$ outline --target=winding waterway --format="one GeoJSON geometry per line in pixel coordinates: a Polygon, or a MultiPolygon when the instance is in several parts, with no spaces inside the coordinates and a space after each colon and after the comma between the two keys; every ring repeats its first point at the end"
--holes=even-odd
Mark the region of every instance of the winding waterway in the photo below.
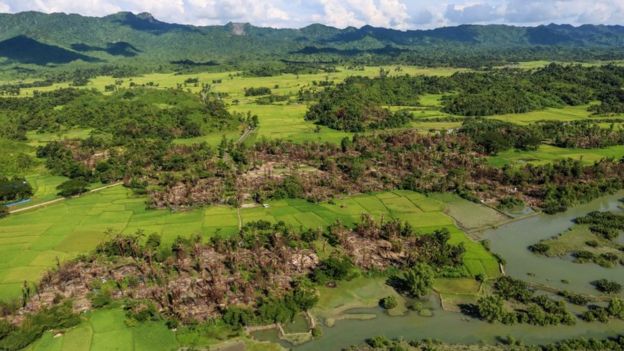
{"type": "MultiPolygon", "coordinates": [[[[618,320],[606,324],[600,323],[586,323],[579,320],[574,326],[555,326],[545,327],[526,325],[517,325],[509,326],[489,323],[467,318],[459,313],[447,312],[434,307],[434,317],[424,317],[412,312],[400,317],[390,317],[378,309],[361,309],[349,312],[377,314],[377,318],[365,321],[353,320],[338,321],[333,327],[323,327],[323,336],[299,346],[283,345],[296,350],[339,350],[350,345],[357,344],[372,336],[381,335],[393,338],[415,339],[432,338],[452,343],[493,343],[498,337],[511,335],[527,343],[545,343],[573,337],[605,337],[624,332],[624,321],[618,320]]],[[[605,268],[592,264],[576,264],[567,260],[537,256],[528,251],[526,247],[543,239],[551,237],[566,230],[573,225],[572,220],[594,210],[622,212],[620,200],[624,193],[605,197],[556,215],[538,215],[517,221],[483,233],[484,238],[491,240],[491,250],[505,258],[506,262],[505,268],[506,274],[532,283],[582,293],[597,294],[589,282],[598,279],[605,278],[624,283],[624,271],[623,267],[605,268]]],[[[277,335],[265,332],[260,338],[277,341],[277,335]]]]}
{"type": "Polygon", "coordinates": [[[564,231],[573,225],[573,219],[595,210],[604,211],[622,212],[620,199],[624,196],[624,192],[602,198],[569,210],[564,213],[555,215],[539,215],[515,222],[491,231],[484,233],[484,237],[490,240],[492,251],[501,255],[506,261],[505,269],[507,274],[516,278],[561,289],[569,290],[580,293],[593,294],[597,293],[589,282],[603,278],[616,281],[624,282],[624,271],[623,267],[606,268],[593,264],[577,264],[569,260],[556,259],[532,254],[526,247],[543,239],[549,238],[564,231]]]}

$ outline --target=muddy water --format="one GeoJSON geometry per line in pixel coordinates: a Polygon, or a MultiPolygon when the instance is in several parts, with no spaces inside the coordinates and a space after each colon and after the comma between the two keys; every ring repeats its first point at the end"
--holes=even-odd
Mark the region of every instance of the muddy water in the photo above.
{"type": "Polygon", "coordinates": [[[331,328],[324,328],[323,337],[291,349],[296,350],[339,350],[350,345],[362,343],[368,337],[382,335],[392,338],[402,338],[406,340],[415,340],[427,338],[432,338],[451,343],[465,343],[470,344],[483,343],[495,343],[497,337],[511,335],[527,343],[545,343],[573,337],[605,337],[620,333],[624,330],[624,322],[620,321],[607,324],[578,322],[575,326],[544,327],[525,325],[506,326],[499,324],[491,324],[477,320],[465,318],[457,313],[436,310],[433,317],[421,317],[413,312],[403,317],[390,317],[377,310],[366,310],[360,312],[377,313],[378,317],[374,320],[364,321],[347,320],[338,322],[331,328]]]}
{"type": "MultiPolygon", "coordinates": [[[[491,324],[467,318],[461,314],[443,311],[438,307],[434,307],[434,317],[423,317],[414,312],[400,317],[390,317],[379,309],[362,309],[349,312],[356,313],[372,313],[377,315],[376,319],[364,321],[352,320],[339,321],[331,328],[323,327],[323,337],[299,346],[283,345],[294,350],[339,350],[350,345],[361,343],[371,336],[382,335],[393,338],[414,339],[432,338],[451,343],[494,343],[498,337],[511,335],[527,343],[545,343],[573,337],[605,337],[624,332],[624,321],[613,321],[607,324],[578,322],[573,326],[558,326],[544,327],[525,325],[506,326],[499,324],[491,324]]],[[[526,249],[529,245],[562,232],[573,225],[572,220],[595,210],[621,212],[619,199],[623,197],[624,192],[613,196],[608,196],[557,215],[540,215],[518,221],[484,233],[484,237],[490,240],[492,251],[501,255],[507,262],[505,268],[508,275],[534,283],[581,293],[597,294],[589,282],[603,278],[624,282],[624,269],[620,267],[610,269],[590,264],[581,265],[560,259],[547,258],[534,255],[526,249]]],[[[278,341],[276,332],[255,336],[260,339],[278,341]]]]}
{"type": "Polygon", "coordinates": [[[576,207],[564,213],[555,215],[540,215],[525,219],[484,233],[484,237],[491,241],[491,250],[500,255],[506,260],[505,270],[508,275],[520,279],[557,288],[588,294],[596,294],[596,290],[591,286],[590,282],[599,279],[604,278],[615,281],[624,282],[624,271],[623,267],[607,268],[592,264],[576,264],[571,261],[534,255],[526,248],[530,245],[563,232],[573,225],[572,220],[575,218],[596,210],[622,213],[620,198],[624,197],[624,192],[611,196],[605,197],[584,205],[576,207]]]}

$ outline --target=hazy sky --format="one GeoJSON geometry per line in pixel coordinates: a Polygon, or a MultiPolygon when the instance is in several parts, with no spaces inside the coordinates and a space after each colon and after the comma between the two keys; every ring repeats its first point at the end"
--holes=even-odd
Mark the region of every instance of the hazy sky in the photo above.
{"type": "Polygon", "coordinates": [[[370,25],[406,29],[428,28],[468,23],[501,23],[517,25],[533,25],[546,23],[595,24],[624,24],[624,0],[0,0],[0,12],[17,12],[31,10],[47,12],[63,12],[99,16],[121,11],[149,12],[162,21],[201,25],[231,22],[249,22],[256,25],[279,27],[300,27],[316,22],[339,27],[370,25]]]}

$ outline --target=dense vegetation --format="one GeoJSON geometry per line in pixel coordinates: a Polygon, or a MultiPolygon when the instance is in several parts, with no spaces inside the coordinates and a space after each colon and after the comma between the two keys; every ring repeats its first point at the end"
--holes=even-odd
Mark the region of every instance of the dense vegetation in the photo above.
{"type": "Polygon", "coordinates": [[[148,137],[169,138],[199,136],[211,131],[231,129],[240,122],[228,112],[221,100],[207,93],[201,97],[176,89],[161,89],[139,88],[120,90],[111,95],[105,95],[93,90],[80,90],[71,88],[45,93],[36,93],[34,97],[20,98],[0,98],[0,112],[4,113],[14,126],[12,130],[4,131],[6,137],[14,139],[25,139],[24,133],[29,130],[44,132],[55,132],[64,128],[78,127],[95,129],[102,132],[111,133],[115,139],[122,141],[129,138],[148,137]]]}
{"type": "Polygon", "coordinates": [[[27,198],[33,195],[33,190],[29,183],[23,178],[18,177],[14,177],[10,179],[5,177],[0,177],[0,204],[4,202],[8,202],[27,198]]]}
{"type": "Polygon", "coordinates": [[[38,153],[54,173],[76,178],[109,182],[123,179],[126,185],[149,195],[153,207],[182,207],[220,203],[240,204],[247,195],[259,203],[268,198],[304,198],[314,201],[330,199],[339,194],[386,190],[399,188],[424,192],[437,192],[453,191],[472,200],[480,199],[496,203],[511,196],[510,185],[517,189],[512,193],[525,203],[541,207],[548,212],[559,212],[573,204],[586,201],[621,188],[623,165],[613,160],[604,160],[585,167],[580,161],[565,160],[549,165],[495,168],[484,164],[482,156],[483,148],[464,135],[421,135],[412,130],[368,136],[356,136],[337,145],[326,143],[311,143],[301,144],[275,140],[263,140],[249,146],[224,140],[216,150],[204,144],[186,146],[174,145],[167,141],[144,139],[140,142],[130,140],[120,148],[116,142],[95,136],[81,141],[53,142],[39,149],[38,153]],[[274,166],[289,170],[281,175],[272,175],[270,171],[274,166]],[[302,166],[309,167],[304,171],[297,171],[302,166]]]}
{"type": "Polygon", "coordinates": [[[589,225],[591,231],[604,237],[610,240],[616,239],[624,229],[624,216],[615,214],[610,212],[604,212],[594,211],[585,216],[576,218],[575,221],[578,224],[585,224],[589,225]]]}
{"type": "MultiPolygon", "coordinates": [[[[513,69],[499,69],[481,72],[469,72],[457,73],[450,77],[402,76],[389,77],[387,72],[382,69],[379,77],[374,79],[358,77],[350,78],[335,87],[330,87],[320,94],[318,103],[312,105],[306,115],[306,119],[334,129],[356,132],[372,129],[401,127],[412,119],[412,114],[403,111],[391,112],[386,106],[417,106],[423,94],[445,94],[442,100],[442,110],[453,115],[473,117],[523,113],[553,107],[586,105],[593,100],[602,100],[601,105],[591,106],[590,111],[606,109],[605,105],[613,103],[613,91],[621,91],[624,86],[624,69],[616,66],[588,67],[577,65],[565,65],[551,64],[543,68],[532,71],[513,69]]],[[[541,130],[559,146],[597,147],[621,143],[623,133],[600,129],[596,126],[592,129],[581,123],[570,126],[559,123],[542,125],[541,130]],[[556,127],[566,127],[561,132],[556,127]]],[[[497,135],[497,142],[503,142],[506,135],[497,135]]],[[[515,131],[508,129],[509,135],[513,135],[515,131]]]]}
{"type": "Polygon", "coordinates": [[[526,323],[538,325],[555,325],[562,324],[571,325],[575,323],[575,319],[573,315],[566,310],[565,302],[556,300],[545,295],[536,295],[534,290],[530,289],[524,282],[508,277],[501,277],[494,283],[494,294],[480,298],[475,308],[474,313],[481,318],[489,322],[499,322],[507,324],[522,323],[526,323]],[[516,307],[510,311],[506,305],[505,300],[523,307],[516,307]]]}
{"type": "Polygon", "coordinates": [[[387,73],[382,69],[380,78],[374,79],[359,77],[350,78],[335,87],[330,87],[322,93],[317,104],[311,106],[305,117],[308,120],[334,129],[358,132],[370,129],[381,129],[401,127],[412,119],[412,115],[405,111],[391,112],[385,106],[392,105],[409,106],[418,105],[418,97],[425,93],[435,93],[448,89],[439,77],[386,77],[387,73]]]}
{"type": "MultiPolygon", "coordinates": [[[[575,350],[596,351],[619,351],[624,350],[624,336],[621,335],[611,338],[598,339],[594,338],[578,338],[568,339],[552,343],[546,343],[538,345],[527,345],[511,336],[498,338],[499,343],[496,345],[481,345],[477,347],[481,350],[490,351],[563,351],[575,350]]],[[[402,339],[389,339],[383,336],[376,336],[367,339],[365,344],[351,346],[346,350],[355,351],[394,351],[398,350],[411,351],[423,351],[436,350],[443,351],[466,350],[473,349],[468,345],[446,344],[440,341],[432,340],[428,339],[415,341],[406,341],[402,339]]]]}

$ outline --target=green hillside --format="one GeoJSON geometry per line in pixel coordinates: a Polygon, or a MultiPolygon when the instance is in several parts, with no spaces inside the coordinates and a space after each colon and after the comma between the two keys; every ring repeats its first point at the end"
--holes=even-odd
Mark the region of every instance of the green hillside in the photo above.
{"type": "Polygon", "coordinates": [[[176,61],[194,63],[215,60],[221,63],[257,61],[273,58],[285,61],[339,61],[352,58],[400,61],[429,65],[437,63],[468,65],[478,57],[487,61],[510,61],[526,59],[550,59],[564,56],[568,59],[612,59],[624,57],[624,27],[587,25],[576,27],[565,25],[551,25],[535,27],[519,27],[500,25],[466,25],[428,30],[416,30],[402,31],[369,26],[341,29],[315,24],[299,29],[277,29],[256,27],[252,25],[231,23],[221,26],[195,26],[164,23],[147,13],[135,14],[123,12],[99,18],[55,13],[24,12],[16,14],[0,14],[0,56],[5,58],[4,64],[61,64],[79,60],[94,62],[120,62],[133,63],[147,61],[165,63],[176,61]]]}

